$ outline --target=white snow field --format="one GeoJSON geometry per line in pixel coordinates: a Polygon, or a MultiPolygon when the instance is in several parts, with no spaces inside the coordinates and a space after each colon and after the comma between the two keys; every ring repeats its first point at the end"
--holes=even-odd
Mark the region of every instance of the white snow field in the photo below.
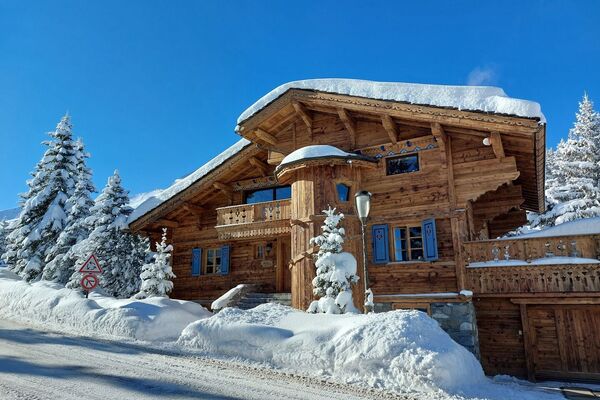
{"type": "Polygon", "coordinates": [[[396,311],[378,314],[310,314],[276,304],[266,304],[249,311],[227,308],[214,315],[195,303],[164,298],[141,300],[117,300],[95,293],[87,300],[80,294],[56,284],[41,282],[29,284],[4,269],[0,269],[0,329],[0,394],[0,398],[75,398],[90,387],[95,388],[95,398],[282,398],[381,398],[387,396],[420,399],[559,399],[563,397],[512,381],[499,384],[484,376],[481,366],[471,353],[456,343],[427,314],[417,311],[396,311]],[[70,334],[115,341],[125,348],[78,338],[64,338],[29,330],[6,331],[7,321],[70,334]],[[140,392],[138,396],[121,396],[123,391],[140,392]],[[306,393],[299,389],[299,381],[309,385],[306,393]],[[52,395],[67,390],[75,390],[64,396],[52,395]],[[288,389],[285,381],[292,378],[295,383],[288,389]],[[192,354],[200,359],[189,359],[192,354]]]}
{"type": "Polygon", "coordinates": [[[388,100],[420,105],[426,105],[455,108],[461,110],[480,111],[511,115],[530,118],[539,118],[541,124],[546,122],[539,103],[531,101],[508,97],[501,88],[485,86],[461,86],[439,85],[392,82],[377,82],[364,80],[333,78],[329,79],[312,79],[289,82],[276,88],[258,100],[241,114],[237,120],[238,128],[241,123],[251,117],[290,89],[303,89],[382,100],[388,100]]]}

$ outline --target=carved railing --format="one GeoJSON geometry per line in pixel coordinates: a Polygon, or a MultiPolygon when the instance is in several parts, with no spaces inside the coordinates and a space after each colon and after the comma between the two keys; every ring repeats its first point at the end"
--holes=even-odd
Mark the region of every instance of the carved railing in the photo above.
{"type": "Polygon", "coordinates": [[[464,256],[467,265],[466,272],[467,287],[477,294],[543,293],[600,292],[600,264],[596,263],[600,258],[600,235],[578,235],[576,236],[565,236],[477,241],[463,243],[464,256]]]}
{"type": "Polygon", "coordinates": [[[278,200],[266,202],[247,204],[217,208],[217,230],[221,239],[240,238],[263,237],[281,234],[290,232],[289,220],[291,215],[290,200],[278,200]]]}

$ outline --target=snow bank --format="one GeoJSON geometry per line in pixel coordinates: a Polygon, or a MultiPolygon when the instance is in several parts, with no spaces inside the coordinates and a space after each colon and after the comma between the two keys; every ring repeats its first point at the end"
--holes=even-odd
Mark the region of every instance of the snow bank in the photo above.
{"type": "Polygon", "coordinates": [[[596,217],[592,218],[586,218],[564,223],[548,228],[508,238],[511,240],[516,239],[542,238],[549,237],[579,235],[596,234],[600,234],[600,217],[596,217]]]}
{"type": "Polygon", "coordinates": [[[221,165],[227,160],[249,145],[251,142],[243,138],[237,142],[195,171],[183,178],[177,180],[169,187],[163,190],[155,190],[152,195],[143,201],[133,212],[128,219],[129,224],[136,220],[169,199],[186,189],[221,165]]]}
{"type": "Polygon", "coordinates": [[[463,388],[484,382],[485,378],[481,367],[473,355],[456,343],[426,314],[418,311],[396,311],[378,314],[361,315],[349,314],[338,315],[322,314],[309,314],[276,304],[270,303],[245,311],[233,308],[227,308],[210,318],[194,322],[184,330],[179,340],[179,344],[199,350],[208,355],[233,357],[267,364],[276,367],[314,375],[325,376],[347,382],[363,382],[375,387],[402,392],[419,392],[435,390],[459,391],[463,388]]]}
{"type": "Polygon", "coordinates": [[[539,118],[541,124],[546,122],[539,103],[508,97],[501,88],[481,86],[454,86],[371,81],[350,79],[312,79],[290,82],[276,88],[261,98],[241,114],[237,121],[238,126],[290,89],[304,89],[382,100],[390,100],[414,104],[456,108],[460,110],[482,111],[531,118],[539,118]]]}
{"type": "Polygon", "coordinates": [[[193,321],[210,316],[210,312],[194,302],[155,297],[143,300],[124,299],[120,300],[94,293],[87,299],[79,292],[65,288],[61,285],[44,281],[28,284],[16,275],[4,269],[0,269],[0,317],[9,319],[28,320],[37,325],[41,325],[54,330],[98,337],[119,337],[138,340],[153,341],[165,341],[177,339],[183,329],[193,321]]]}

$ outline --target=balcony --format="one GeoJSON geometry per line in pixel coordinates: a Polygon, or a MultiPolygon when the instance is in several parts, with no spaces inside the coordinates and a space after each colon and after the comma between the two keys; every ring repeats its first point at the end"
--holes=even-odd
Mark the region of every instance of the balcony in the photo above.
{"type": "Polygon", "coordinates": [[[231,239],[254,238],[261,238],[270,237],[287,234],[291,233],[290,222],[291,211],[290,204],[290,200],[277,200],[266,202],[247,204],[217,208],[217,223],[216,228],[220,239],[225,240],[231,239]]]}
{"type": "Polygon", "coordinates": [[[600,235],[579,235],[575,236],[563,236],[465,242],[463,246],[466,263],[466,283],[468,288],[476,294],[571,293],[587,293],[600,291],[600,235]]]}

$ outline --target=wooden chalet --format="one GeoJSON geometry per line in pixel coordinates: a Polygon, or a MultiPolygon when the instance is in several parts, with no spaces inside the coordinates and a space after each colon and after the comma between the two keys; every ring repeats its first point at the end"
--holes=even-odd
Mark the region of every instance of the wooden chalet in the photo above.
{"type": "MultiPolygon", "coordinates": [[[[309,239],[319,233],[323,218],[322,211],[330,205],[345,213],[346,249],[362,261],[359,222],[353,206],[353,195],[360,189],[373,194],[367,233],[370,284],[378,311],[411,308],[427,311],[452,337],[479,356],[488,374],[504,373],[531,378],[600,378],[600,269],[596,263],[529,265],[530,260],[544,256],[549,248],[576,241],[583,258],[599,259],[600,236],[564,237],[500,241],[493,240],[526,222],[525,210],[544,211],[545,122],[540,117],[441,105],[415,104],[383,96],[378,98],[290,85],[242,116],[236,129],[243,138],[180,190],[175,190],[130,222],[131,229],[157,238],[162,227],[167,227],[174,248],[173,267],[176,276],[173,296],[209,304],[237,284],[252,284],[262,293],[291,293],[292,307],[306,309],[313,298],[311,281],[316,274],[309,239]],[[527,260],[521,265],[471,269],[473,263],[493,260],[496,249],[514,259],[527,260]],[[332,146],[341,151],[296,158],[281,164],[287,155],[317,145],[332,146]]],[[[356,306],[362,308],[362,284],[355,289],[356,306]]]]}

